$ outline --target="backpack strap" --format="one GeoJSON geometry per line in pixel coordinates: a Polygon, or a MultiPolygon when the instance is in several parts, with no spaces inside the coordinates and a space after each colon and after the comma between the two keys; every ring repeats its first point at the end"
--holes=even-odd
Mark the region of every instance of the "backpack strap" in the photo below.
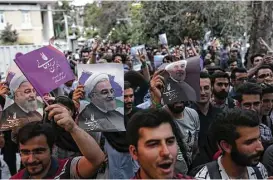
{"type": "Polygon", "coordinates": [[[215,161],[213,161],[206,164],[208,170],[209,176],[210,174],[210,179],[222,179],[221,175],[219,171],[219,166],[217,160],[215,161]]]}
{"type": "Polygon", "coordinates": [[[258,167],[256,166],[254,167],[252,167],[256,175],[257,179],[264,179],[262,176],[262,175],[258,167]]]}

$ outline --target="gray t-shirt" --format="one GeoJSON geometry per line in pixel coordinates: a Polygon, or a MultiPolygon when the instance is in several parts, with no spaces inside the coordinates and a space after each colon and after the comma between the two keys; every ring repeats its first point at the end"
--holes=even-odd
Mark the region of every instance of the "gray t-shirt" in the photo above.
{"type": "MultiPolygon", "coordinates": [[[[196,154],[194,154],[194,149],[197,148],[198,142],[198,135],[200,128],[200,123],[198,114],[195,110],[191,108],[185,107],[184,112],[184,117],[181,119],[176,119],[176,123],[179,129],[183,140],[187,150],[187,157],[189,161],[189,163],[192,163],[193,159],[196,154]]],[[[183,156],[182,152],[181,152],[179,147],[178,146],[178,150],[177,161],[175,167],[175,172],[178,173],[187,174],[188,168],[183,156]]],[[[166,106],[162,107],[166,109],[166,106]]]]}

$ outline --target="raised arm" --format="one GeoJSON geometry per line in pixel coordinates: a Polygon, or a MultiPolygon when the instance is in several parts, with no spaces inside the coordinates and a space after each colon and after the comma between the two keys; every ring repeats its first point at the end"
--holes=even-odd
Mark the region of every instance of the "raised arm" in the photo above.
{"type": "Polygon", "coordinates": [[[49,119],[54,119],[59,126],[63,128],[68,132],[70,133],[80,150],[83,155],[75,166],[77,175],[76,177],[85,178],[89,178],[93,176],[96,172],[105,159],[105,155],[96,142],[90,135],[78,126],[76,124],[70,115],[67,109],[60,105],[56,104],[47,107],[45,111],[49,111],[49,119]]]}

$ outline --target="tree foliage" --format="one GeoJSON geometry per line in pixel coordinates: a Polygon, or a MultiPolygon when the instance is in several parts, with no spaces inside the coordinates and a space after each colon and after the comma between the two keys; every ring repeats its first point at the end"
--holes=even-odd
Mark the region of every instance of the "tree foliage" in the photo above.
{"type": "Polygon", "coordinates": [[[18,38],[18,34],[16,30],[12,30],[12,25],[8,23],[7,24],[5,28],[1,33],[1,39],[2,43],[7,44],[12,44],[16,42],[17,42],[18,38]]]}
{"type": "Polygon", "coordinates": [[[95,1],[93,4],[88,4],[85,8],[84,12],[85,16],[84,22],[85,26],[90,27],[90,26],[98,28],[100,36],[105,37],[106,37],[112,28],[116,25],[118,17],[119,18],[124,18],[128,16],[130,2],[124,1],[102,1],[100,7],[98,7],[95,1]]]}
{"type": "MultiPolygon", "coordinates": [[[[57,2],[55,5],[56,9],[62,10],[64,11],[55,11],[53,15],[54,30],[55,36],[55,37],[60,38],[64,38],[66,37],[65,30],[64,15],[62,14],[70,15],[71,11],[72,11],[72,7],[70,6],[68,1],[62,1],[62,5],[60,7],[57,2]]],[[[71,25],[70,21],[69,20],[68,24],[71,25]]]]}

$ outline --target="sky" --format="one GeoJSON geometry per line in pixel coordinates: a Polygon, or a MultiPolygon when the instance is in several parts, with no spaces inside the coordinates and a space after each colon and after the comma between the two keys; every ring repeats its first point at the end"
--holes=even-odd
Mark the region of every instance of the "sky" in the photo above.
{"type": "Polygon", "coordinates": [[[72,4],[76,6],[82,6],[88,3],[91,3],[95,0],[73,0],[72,4]]]}

